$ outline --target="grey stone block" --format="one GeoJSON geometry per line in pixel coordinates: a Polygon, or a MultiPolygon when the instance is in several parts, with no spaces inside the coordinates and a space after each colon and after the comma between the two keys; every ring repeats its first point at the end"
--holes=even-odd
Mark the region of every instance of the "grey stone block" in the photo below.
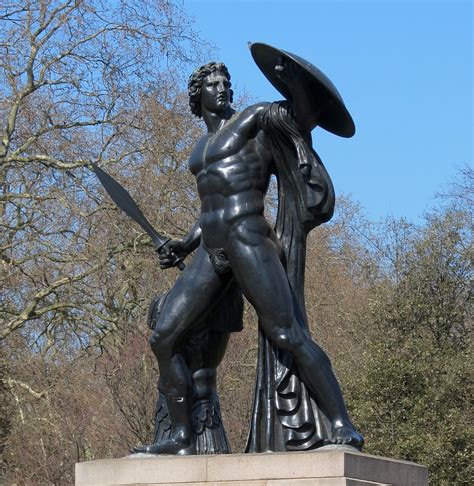
{"type": "Polygon", "coordinates": [[[76,486],[116,485],[159,486],[310,486],[424,486],[428,485],[426,468],[413,463],[369,455],[347,450],[322,451],[283,453],[223,455],[217,456],[155,456],[139,455],[116,459],[92,461],[76,464],[76,486]]]}

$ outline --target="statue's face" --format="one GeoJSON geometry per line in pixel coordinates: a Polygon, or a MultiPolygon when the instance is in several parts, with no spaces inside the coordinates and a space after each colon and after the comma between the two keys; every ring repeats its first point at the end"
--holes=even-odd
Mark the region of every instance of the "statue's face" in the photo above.
{"type": "Polygon", "coordinates": [[[222,73],[218,71],[214,71],[205,78],[204,78],[201,90],[201,107],[203,111],[206,110],[215,113],[225,112],[230,105],[230,84],[226,76],[222,73]]]}

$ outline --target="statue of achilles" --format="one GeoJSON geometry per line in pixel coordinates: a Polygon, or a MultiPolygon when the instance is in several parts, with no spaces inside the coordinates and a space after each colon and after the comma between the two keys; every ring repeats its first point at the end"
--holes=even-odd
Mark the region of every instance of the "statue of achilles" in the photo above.
{"type": "Polygon", "coordinates": [[[160,367],[159,398],[157,410],[157,431],[153,444],[139,447],[136,451],[158,454],[186,454],[228,452],[228,445],[220,418],[215,390],[215,370],[225,350],[229,332],[241,330],[242,293],[256,310],[259,320],[259,356],[253,413],[247,451],[252,452],[314,449],[328,443],[362,448],[363,438],[355,429],[348,415],[340,389],[326,354],[310,337],[304,303],[304,278],[306,237],[309,231],[333,217],[334,191],[327,171],[311,145],[311,131],[318,125],[340,136],[351,137],[355,130],[353,122],[336,88],[318,69],[296,55],[262,44],[252,44],[251,49],[254,60],[268,79],[287,98],[284,102],[254,104],[237,114],[232,108],[232,92],[228,70],[222,63],[209,63],[194,72],[189,81],[190,106],[194,114],[203,118],[209,132],[197,142],[188,165],[196,178],[201,207],[200,219],[182,240],[170,240],[159,248],[161,268],[171,267],[196,249],[195,255],[170,292],[155,303],[152,313],[153,333],[150,342],[160,367]],[[279,188],[279,205],[276,225],[273,229],[263,216],[265,194],[272,174],[276,174],[279,188]]]}

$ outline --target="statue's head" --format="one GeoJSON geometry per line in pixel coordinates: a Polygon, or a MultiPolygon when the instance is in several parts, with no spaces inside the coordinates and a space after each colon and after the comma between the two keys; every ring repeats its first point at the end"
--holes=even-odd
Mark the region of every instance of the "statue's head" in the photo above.
{"type": "Polygon", "coordinates": [[[188,86],[189,102],[192,113],[198,117],[202,117],[201,93],[204,80],[214,73],[214,76],[220,75],[225,77],[229,94],[228,104],[233,102],[233,90],[229,88],[231,85],[230,80],[231,78],[228,70],[224,63],[211,62],[202,66],[194,71],[189,78],[188,86]]]}

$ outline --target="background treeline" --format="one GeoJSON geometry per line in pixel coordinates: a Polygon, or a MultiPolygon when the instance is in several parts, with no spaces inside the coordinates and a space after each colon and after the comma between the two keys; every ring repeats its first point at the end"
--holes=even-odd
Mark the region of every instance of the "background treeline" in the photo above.
{"type": "MultiPolygon", "coordinates": [[[[79,461],[126,455],[135,444],[150,441],[158,371],[148,346],[147,307],[153,295],[171,288],[178,271],[161,272],[149,238],[109,201],[86,165],[93,161],[102,166],[127,187],[156,227],[171,236],[180,236],[195,222],[198,212],[194,181],[185,166],[190,149],[203,129],[189,113],[183,80],[195,65],[208,60],[209,48],[194,32],[184,12],[169,0],[75,1],[8,2],[0,5],[0,100],[1,268],[2,288],[0,337],[2,477],[9,484],[72,484],[74,464],[79,461]]],[[[472,456],[471,376],[473,171],[466,166],[444,189],[420,226],[399,220],[371,223],[350,198],[339,197],[335,220],[311,233],[307,263],[307,307],[314,337],[330,354],[354,419],[367,441],[365,452],[420,462],[430,468],[432,485],[470,485],[472,456]]],[[[234,335],[218,377],[225,423],[234,451],[242,451],[246,438],[255,373],[256,321],[252,308],[246,308],[244,332],[234,335]]],[[[274,191],[267,202],[274,205],[274,191]]]]}

